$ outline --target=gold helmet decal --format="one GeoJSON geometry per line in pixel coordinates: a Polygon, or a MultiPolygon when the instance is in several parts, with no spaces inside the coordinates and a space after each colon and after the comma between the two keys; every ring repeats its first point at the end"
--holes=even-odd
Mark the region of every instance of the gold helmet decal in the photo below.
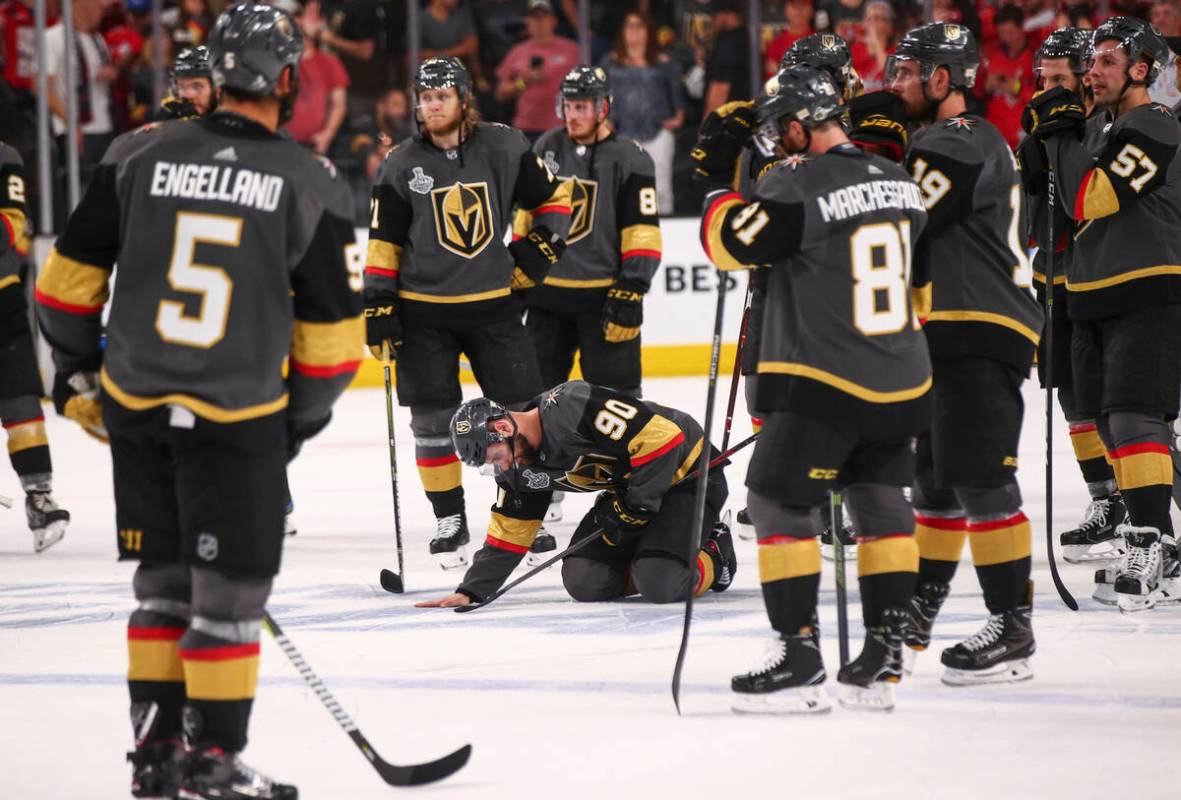
{"type": "Polygon", "coordinates": [[[487,182],[479,182],[470,184],[458,183],[431,191],[438,241],[446,249],[465,258],[475,258],[494,238],[492,215],[487,182]]]}
{"type": "Polygon", "coordinates": [[[944,29],[945,37],[950,41],[954,41],[959,39],[961,35],[961,27],[957,24],[945,24],[944,29]]]}
{"type": "Polygon", "coordinates": [[[836,47],[836,37],[831,34],[823,34],[821,38],[821,44],[824,49],[832,49],[836,47]]]}
{"type": "Polygon", "coordinates": [[[569,233],[566,239],[567,246],[572,244],[589,235],[593,229],[596,207],[598,187],[598,181],[574,177],[571,182],[572,191],[571,206],[572,213],[569,233]]]}

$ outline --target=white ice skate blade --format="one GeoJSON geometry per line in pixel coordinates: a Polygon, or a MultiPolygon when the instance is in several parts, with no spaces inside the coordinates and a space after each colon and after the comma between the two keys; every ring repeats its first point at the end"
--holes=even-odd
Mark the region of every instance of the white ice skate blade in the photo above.
{"type": "Polygon", "coordinates": [[[757,539],[757,534],[754,526],[738,522],[735,522],[734,529],[739,539],[746,541],[751,541],[757,539]]]}
{"type": "Polygon", "coordinates": [[[824,713],[832,710],[831,701],[821,685],[778,690],[770,693],[749,694],[736,692],[732,694],[732,710],[738,714],[752,714],[779,715],[824,713]]]}
{"type": "Polygon", "coordinates": [[[66,532],[68,522],[64,521],[58,521],[51,524],[43,529],[36,529],[32,530],[34,542],[34,552],[40,553],[48,549],[62,540],[66,532]]]}
{"type": "Polygon", "coordinates": [[[1121,613],[1125,614],[1136,613],[1152,609],[1156,604],[1156,595],[1159,589],[1146,595],[1116,593],[1117,604],[1121,613]]]}
{"type": "Polygon", "coordinates": [[[1114,590],[1114,585],[1109,583],[1098,583],[1092,594],[1092,599],[1101,604],[1109,606],[1116,606],[1118,603],[1117,595],[1114,590]]]}
{"type": "MultiPolygon", "coordinates": [[[[834,561],[834,546],[821,543],[820,547],[822,559],[829,561],[834,561]]],[[[844,557],[846,562],[857,560],[857,546],[844,546],[844,557]]]]}
{"type": "Polygon", "coordinates": [[[969,686],[1016,682],[1032,679],[1033,675],[1027,658],[999,663],[989,668],[981,670],[962,670],[945,667],[942,679],[943,684],[954,686],[969,686]]]}
{"type": "Polygon", "coordinates": [[[1155,605],[1164,606],[1175,605],[1181,603],[1181,578],[1175,578],[1173,579],[1162,579],[1156,592],[1152,595],[1155,605]]]}
{"type": "Polygon", "coordinates": [[[849,684],[841,684],[838,700],[842,707],[851,710],[877,712],[890,712],[895,708],[894,695],[894,684],[886,681],[877,681],[869,687],[862,687],[849,684]]]}
{"type": "Polygon", "coordinates": [[[451,571],[465,567],[469,564],[466,550],[466,546],[459,546],[455,551],[439,553],[433,555],[440,567],[444,571],[451,571]]]}
{"type": "Polygon", "coordinates": [[[1090,545],[1066,545],[1062,546],[1063,559],[1069,564],[1092,564],[1098,562],[1117,561],[1126,555],[1126,546],[1123,539],[1116,539],[1090,545]]]}
{"type": "Polygon", "coordinates": [[[903,657],[902,662],[903,671],[905,675],[909,675],[913,674],[916,661],[919,654],[922,650],[915,649],[908,646],[904,646],[902,652],[903,657]]]}

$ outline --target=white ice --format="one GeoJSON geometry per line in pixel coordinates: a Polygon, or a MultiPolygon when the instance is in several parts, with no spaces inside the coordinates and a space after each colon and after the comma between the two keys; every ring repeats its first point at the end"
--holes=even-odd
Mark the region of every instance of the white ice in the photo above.
{"type": "MultiPolygon", "coordinates": [[[[1090,601],[1092,568],[1063,566],[1065,579],[1082,607],[1074,614],[1061,604],[1050,581],[1044,547],[1044,405],[1031,381],[1020,458],[1025,508],[1034,525],[1036,678],[1022,685],[962,689],[939,683],[938,649],[978,630],[983,617],[982,597],[966,553],[930,650],[898,690],[898,710],[885,716],[845,711],[809,718],[742,718],[729,712],[729,677],[758,663],[767,634],[753,543],[738,542],[740,569],[731,591],[697,602],[680,718],[670,697],[669,681],[681,629],[682,607],[626,602],[580,605],[567,598],[553,569],[484,610],[465,615],[410,607],[413,601],[450,592],[459,576],[440,573],[425,551],[434,524],[416,475],[406,409],[399,409],[397,441],[409,592],[390,596],[378,586],[379,569],[395,564],[383,394],[378,390],[351,390],[338,405],[332,426],[308,446],[290,471],[300,533],[288,541],[270,609],[383,757],[397,764],[433,759],[469,741],[475,748],[470,765],[451,779],[418,792],[440,797],[525,798],[1001,797],[1181,797],[1175,758],[1181,723],[1181,609],[1126,616],[1090,601]]],[[[58,500],[74,514],[67,538],[51,551],[34,556],[19,506],[0,515],[0,798],[125,798],[129,784],[125,636],[133,564],[116,562],[109,454],[70,423],[49,419],[58,500]]],[[[246,759],[261,770],[298,785],[304,798],[375,798],[393,796],[268,638],[246,759]]],[[[1055,530],[1071,526],[1081,517],[1087,501],[1061,417],[1056,417],[1055,530]]],[[[646,396],[699,415],[704,407],[704,379],[647,380],[646,396]]],[[[821,600],[824,648],[833,689],[837,652],[832,566],[826,564],[821,600]]],[[[479,540],[493,495],[491,480],[465,470],[468,515],[479,540]]],[[[570,496],[564,521],[551,527],[563,546],[590,498],[570,496]]],[[[744,451],[729,470],[734,509],[743,505],[744,451]]],[[[850,605],[854,654],[862,634],[855,592],[850,605]]],[[[0,470],[0,494],[20,495],[15,475],[0,470]]],[[[741,412],[735,423],[735,441],[750,431],[741,412]]],[[[726,378],[717,399],[724,410],[726,378]]]]}

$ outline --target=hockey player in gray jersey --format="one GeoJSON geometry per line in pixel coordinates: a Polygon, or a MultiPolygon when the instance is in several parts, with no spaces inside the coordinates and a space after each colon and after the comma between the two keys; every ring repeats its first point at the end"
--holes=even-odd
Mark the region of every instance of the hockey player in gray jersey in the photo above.
{"type": "Polygon", "coordinates": [[[295,800],[296,787],[274,782],[240,762],[258,677],[260,624],[282,551],[286,461],[302,442],[327,425],[334,402],[355,374],[363,348],[360,251],[354,239],[350,193],[332,166],[276,132],[293,107],[303,39],[292,18],[273,7],[244,3],[222,13],[209,36],[215,79],[223,93],[220,110],[202,119],[153,123],[114,141],[37,280],[38,315],[70,395],[55,397],[72,416],[103,420],[110,436],[120,559],[140,561],[132,582],[138,605],[127,622],[128,680],[134,737],[132,794],[139,797],[181,797],[187,800],[295,800]],[[106,350],[100,347],[102,311],[110,298],[106,350]],[[116,262],[119,274],[111,296],[110,280],[116,262]]]}
{"type": "MultiPolygon", "coordinates": [[[[29,228],[26,212],[26,189],[22,159],[15,149],[0,141],[0,418],[6,433],[9,458],[26,494],[25,509],[35,552],[41,552],[62,540],[70,519],[68,511],[57,506],[52,494],[52,468],[49,445],[40,401],[43,388],[29,323],[25,287],[22,280],[22,270],[29,247],[29,228]]],[[[91,432],[102,435],[101,421],[92,420],[91,432]]]]}
{"type": "Polygon", "coordinates": [[[1090,78],[1096,104],[1105,107],[1111,122],[1093,142],[1082,143],[1085,121],[1083,105],[1064,89],[1055,87],[1030,101],[1031,133],[1043,142],[1060,191],[1061,203],[1077,225],[1074,254],[1067,269],[1067,308],[1075,329],[1072,348],[1074,387],[1080,413],[1095,416],[1127,510],[1127,523],[1120,527],[1128,549],[1113,585],[1122,611],[1149,609],[1158,601],[1165,561],[1176,573],[1175,541],[1169,513],[1172,478],[1168,422],[1178,416],[1181,356],[1181,243],[1176,235],[1161,235],[1181,229],[1181,128],[1168,108],[1151,102],[1146,91],[1168,60],[1168,47],[1158,32],[1142,20],[1115,16],[1094,30],[1090,78]]]}
{"type": "Polygon", "coordinates": [[[1028,660],[1035,648],[1031,625],[1032,585],[1029,581],[1031,532],[1015,477],[1023,408],[1021,386],[1028,374],[1045,316],[1029,291],[1031,277],[1022,228],[1022,191],[1013,154],[994,125],[966,111],[966,97],[974,82],[979,59],[974,35],[961,25],[932,23],[908,32],[887,64],[886,85],[901,98],[911,119],[925,126],[911,136],[905,163],[922,190],[931,220],[916,256],[916,286],[933,368],[931,432],[919,438],[917,478],[914,499],[921,568],[906,641],[912,652],[927,648],[936,614],[945,599],[967,538],[989,616],[981,632],[942,652],[943,681],[957,685],[1031,678],[1028,660]]]}
{"type": "Polygon", "coordinates": [[[398,403],[409,407],[419,473],[438,524],[429,548],[444,570],[466,565],[467,526],[460,467],[447,426],[461,399],[458,358],[465,353],[483,393],[506,406],[524,403],[543,388],[534,348],[521,319],[522,303],[512,290],[539,286],[562,253],[570,218],[569,185],[554,176],[518,130],[480,121],[474,103],[470,74],[457,58],[430,58],[419,66],[415,79],[416,112],[421,133],[397,146],[384,161],[373,189],[370,233],[364,279],[368,342],[377,357],[396,357],[398,403]],[[515,206],[531,213],[531,227],[506,247],[515,206]]]}
{"type": "Polygon", "coordinates": [[[698,466],[703,447],[708,447],[700,425],[686,413],[580,380],[558,385],[534,398],[522,411],[511,411],[483,397],[461,405],[450,425],[455,446],[466,464],[495,474],[499,490],[485,542],[454,594],[415,604],[419,607],[454,607],[484,600],[502,585],[530,547],[554,490],[602,493],[575,531],[572,542],[596,539],[562,562],[562,583],[573,599],[584,602],[609,601],[636,593],[652,603],[683,601],[692,580],[697,595],[727,589],[737,566],[729,530],[716,520],[728,494],[720,464],[709,472],[705,516],[700,530],[693,530],[694,482],[682,480],[698,466]],[[693,564],[687,563],[690,541],[701,544],[693,564]]]}
{"type": "MultiPolygon", "coordinates": [[[[911,438],[926,426],[931,375],[929,357],[909,295],[911,256],[927,218],[920,189],[898,165],[859,150],[845,134],[837,89],[827,75],[807,65],[795,65],[773,77],[756,110],[757,133],[785,156],[759,182],[750,201],[723,187],[707,195],[700,236],[707,253],[720,270],[767,269],[768,281],[758,360],[758,407],[768,414],[747,474],[748,507],[758,535],[760,577],[768,616],[775,633],[765,665],[732,679],[734,710],[749,713],[813,713],[829,709],[816,615],[820,572],[819,519],[814,512],[831,489],[842,487],[858,536],[858,565],[866,638],[861,655],[839,671],[843,703],[853,708],[892,709],[894,684],[902,678],[902,635],[918,566],[913,510],[903,491],[915,477],[911,438]]],[[[730,183],[724,171],[715,176],[719,188],[730,183]]]]}
{"type": "Polygon", "coordinates": [[[204,116],[217,108],[217,91],[213,86],[211,61],[208,46],[196,46],[181,50],[174,60],[170,70],[169,96],[164,97],[155,118],[159,121],[204,116]]]}

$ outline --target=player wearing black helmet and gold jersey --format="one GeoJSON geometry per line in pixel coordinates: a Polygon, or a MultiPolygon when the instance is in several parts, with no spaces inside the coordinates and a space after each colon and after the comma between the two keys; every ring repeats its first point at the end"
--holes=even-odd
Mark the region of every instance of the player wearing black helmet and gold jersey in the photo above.
{"type": "Polygon", "coordinates": [[[1018,680],[1032,676],[1027,662],[1035,647],[1031,625],[1030,524],[1021,508],[1021,495],[1015,477],[1023,408],[1021,385],[1028,374],[1044,316],[1029,290],[1031,278],[1022,225],[1022,191],[1013,154],[994,125],[966,111],[966,97],[974,82],[979,59],[974,35],[964,26],[934,22],[908,32],[886,64],[886,85],[902,99],[909,117],[924,127],[910,137],[905,164],[922,190],[930,220],[916,256],[916,292],[933,366],[931,432],[919,438],[917,478],[914,499],[921,568],[906,641],[912,650],[926,649],[936,614],[945,599],[967,538],[990,618],[980,632],[942,653],[945,682],[957,684],[1018,680]]]}
{"type": "MultiPolygon", "coordinates": [[[[908,292],[911,256],[927,218],[920,190],[898,165],[860,150],[849,141],[841,122],[843,106],[831,78],[811,66],[795,65],[773,77],[756,108],[757,135],[783,158],[758,182],[750,201],[728,188],[728,170],[701,176],[716,187],[707,197],[701,234],[706,253],[721,270],[766,269],[768,277],[758,356],[757,404],[768,414],[747,474],[748,507],[758,535],[760,579],[774,637],[765,666],[732,679],[734,709],[750,713],[812,713],[828,709],[816,616],[820,567],[819,522],[813,511],[833,488],[842,487],[858,534],[859,572],[866,638],[862,654],[839,671],[843,704],[856,708],[892,708],[892,684],[901,679],[903,631],[918,565],[913,511],[903,491],[915,477],[911,438],[927,424],[930,362],[908,292]]],[[[702,165],[724,160],[702,157],[702,165]]]]}
{"type": "Polygon", "coordinates": [[[245,2],[221,14],[210,34],[213,72],[223,98],[218,111],[198,120],[154,123],[115,140],[37,280],[38,315],[58,367],[54,398],[61,411],[84,422],[101,417],[110,436],[120,559],[140,561],[132,582],[138,605],[128,621],[129,685],[136,749],[131,755],[133,796],[231,800],[258,798],[295,800],[296,788],[270,780],[240,762],[257,683],[261,621],[282,551],[286,461],[289,454],[328,423],[334,402],[356,372],[363,341],[360,252],[354,240],[350,194],[333,167],[276,132],[292,109],[304,39],[294,21],[279,9],[245,2]],[[106,348],[100,348],[103,309],[110,298],[106,348]],[[111,297],[110,278],[116,261],[119,275],[111,297]]]}
{"type": "Polygon", "coordinates": [[[520,130],[479,121],[469,73],[457,58],[429,58],[418,67],[414,89],[420,134],[396,147],[384,162],[373,189],[370,234],[365,272],[365,294],[368,343],[377,355],[396,356],[397,392],[400,405],[409,406],[419,472],[438,524],[429,548],[445,570],[466,564],[467,527],[460,467],[447,427],[461,399],[458,358],[465,354],[484,394],[506,405],[523,404],[543,388],[534,347],[521,320],[522,302],[512,291],[539,285],[562,254],[570,219],[570,189],[535,155],[520,130]],[[529,228],[506,246],[517,206],[531,214],[529,228]]]}
{"type": "Polygon", "coordinates": [[[1064,208],[1076,225],[1074,254],[1067,268],[1067,309],[1074,326],[1072,353],[1074,387],[1079,414],[1095,417],[1127,511],[1127,523],[1120,527],[1128,550],[1113,582],[1121,611],[1149,609],[1161,598],[1162,577],[1177,572],[1175,540],[1168,512],[1173,478],[1168,423],[1177,416],[1181,375],[1181,239],[1161,232],[1181,229],[1181,160],[1177,156],[1181,130],[1169,109],[1149,100],[1147,89],[1167,62],[1169,50],[1162,36],[1143,20],[1114,16],[1095,29],[1089,74],[1095,103],[1105,109],[1109,123],[1095,139],[1084,143],[1085,111],[1077,97],[1058,86],[1030,101],[1027,128],[1044,144],[1064,208]]]}

